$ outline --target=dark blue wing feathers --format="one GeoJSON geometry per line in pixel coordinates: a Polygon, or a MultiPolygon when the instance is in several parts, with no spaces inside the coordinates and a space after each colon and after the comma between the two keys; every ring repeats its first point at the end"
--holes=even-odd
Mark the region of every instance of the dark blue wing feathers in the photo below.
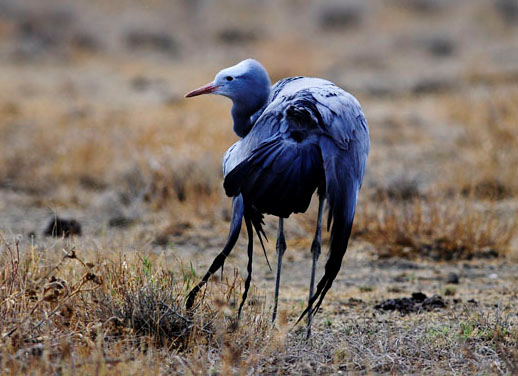
{"type": "Polygon", "coordinates": [[[261,212],[287,218],[292,213],[304,212],[309,205],[312,195],[322,180],[320,153],[317,145],[309,142],[304,144],[286,139],[279,133],[276,137],[261,144],[246,160],[242,162],[225,177],[224,186],[227,195],[232,196],[241,193],[245,201],[249,203],[261,212]]]}

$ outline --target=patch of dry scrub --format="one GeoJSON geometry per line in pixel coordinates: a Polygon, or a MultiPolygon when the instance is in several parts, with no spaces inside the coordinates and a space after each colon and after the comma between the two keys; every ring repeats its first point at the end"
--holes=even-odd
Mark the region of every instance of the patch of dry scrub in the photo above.
{"type": "Polygon", "coordinates": [[[0,366],[3,374],[23,374],[30,372],[34,374],[63,373],[99,373],[139,374],[150,372],[206,373],[209,369],[220,372],[225,369],[254,367],[260,357],[241,358],[241,354],[261,352],[272,329],[264,318],[262,304],[250,305],[240,325],[235,320],[235,304],[240,295],[240,281],[236,273],[231,280],[211,284],[211,289],[192,313],[184,309],[184,299],[189,288],[198,278],[191,269],[167,270],[157,257],[113,252],[106,258],[80,250],[63,250],[63,258],[49,257],[45,250],[35,248],[20,250],[18,243],[9,244],[2,239],[2,262],[6,267],[0,276],[1,316],[0,366]]]}
{"type": "Polygon", "coordinates": [[[48,250],[28,247],[21,250],[19,244],[2,240],[1,260],[5,267],[0,276],[1,315],[0,364],[3,374],[46,374],[53,373],[76,374],[172,374],[333,373],[344,371],[409,373],[444,370],[512,373],[516,371],[518,334],[511,305],[501,304],[496,310],[455,305],[443,313],[429,312],[418,315],[379,314],[366,305],[358,313],[351,309],[315,322],[315,333],[311,341],[304,341],[304,326],[290,328],[297,312],[282,312],[277,329],[269,323],[270,312],[265,309],[264,299],[254,293],[250,298],[240,322],[236,321],[236,304],[241,294],[241,278],[235,273],[222,280],[213,279],[192,312],[184,311],[185,294],[198,278],[193,269],[180,266],[170,269],[162,257],[139,253],[105,250],[102,255],[78,249],[64,249],[61,257],[48,250]]]}
{"type": "Polygon", "coordinates": [[[510,306],[498,309],[495,314],[488,314],[468,304],[457,311],[451,311],[446,315],[431,314],[425,317],[416,316],[404,319],[397,314],[397,318],[386,314],[373,318],[365,317],[354,324],[346,325],[343,329],[348,335],[343,337],[343,346],[335,350],[335,359],[342,361],[342,369],[352,371],[369,371],[379,373],[406,374],[449,373],[453,371],[463,373],[486,373],[511,374],[516,371],[516,363],[518,355],[515,348],[518,338],[516,327],[510,318],[512,315],[510,306]]]}
{"type": "Polygon", "coordinates": [[[454,175],[451,180],[461,191],[464,195],[482,199],[497,200],[518,196],[518,176],[517,172],[518,160],[518,92],[503,89],[499,91],[480,92],[474,89],[471,93],[464,93],[460,96],[445,100],[444,105],[448,110],[452,121],[463,128],[463,132],[457,141],[459,152],[453,161],[452,171],[454,175]]]}
{"type": "Polygon", "coordinates": [[[515,370],[518,334],[510,305],[501,305],[496,311],[476,310],[453,306],[443,313],[435,312],[405,316],[404,321],[398,314],[379,314],[366,305],[359,311],[349,309],[315,322],[315,333],[311,341],[304,341],[304,326],[291,327],[299,312],[282,312],[277,328],[271,326],[263,297],[253,293],[244,311],[240,322],[236,321],[236,305],[242,293],[242,281],[236,272],[220,280],[215,277],[203,292],[194,310],[189,312],[184,309],[184,299],[187,291],[198,279],[193,269],[177,265],[171,269],[162,257],[148,254],[110,250],[104,250],[102,255],[75,248],[65,249],[60,257],[49,250],[27,245],[21,250],[17,242],[8,242],[2,239],[1,260],[5,267],[0,275],[1,320],[0,325],[0,365],[3,374],[136,374],[180,374],[333,373],[343,371],[413,373],[425,370],[447,370],[453,366],[456,370],[511,373],[515,370]]]}
{"type": "Polygon", "coordinates": [[[514,237],[518,230],[518,216],[501,213],[494,208],[481,206],[472,201],[460,197],[456,199],[441,199],[430,197],[421,197],[403,201],[386,198],[375,201],[367,201],[360,203],[355,220],[355,236],[368,241],[378,247],[379,257],[424,257],[436,260],[449,260],[470,259],[474,257],[494,257],[506,255],[509,251],[514,237]]]}

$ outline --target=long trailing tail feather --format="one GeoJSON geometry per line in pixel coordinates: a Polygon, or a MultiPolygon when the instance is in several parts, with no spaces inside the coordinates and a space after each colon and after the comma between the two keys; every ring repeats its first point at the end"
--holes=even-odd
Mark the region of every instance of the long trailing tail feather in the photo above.
{"type": "Polygon", "coordinates": [[[248,256],[247,273],[248,273],[247,278],[245,281],[245,285],[243,294],[241,302],[238,309],[238,318],[240,318],[241,312],[244,305],[246,301],[248,293],[250,286],[252,275],[253,246],[253,230],[251,220],[245,211],[245,223],[248,235],[248,245],[247,252],[248,256]]]}
{"type": "Polygon", "coordinates": [[[319,309],[327,293],[331,287],[341,267],[342,259],[346,252],[349,239],[351,232],[359,188],[363,175],[356,168],[354,157],[346,158],[336,152],[336,148],[330,139],[322,138],[320,145],[324,166],[326,182],[326,192],[329,206],[328,223],[328,230],[331,226],[331,233],[329,257],[326,263],[324,275],[319,282],[315,293],[311,298],[306,309],[301,314],[296,324],[300,322],[310,310],[316,313],[319,309]]]}
{"type": "Polygon", "coordinates": [[[331,250],[329,258],[326,264],[324,276],[322,278],[318,283],[316,292],[310,300],[306,309],[302,312],[295,325],[296,325],[308,314],[310,307],[315,307],[311,310],[315,314],[317,313],[322,303],[325,296],[330,288],[340,269],[341,263],[346,250],[347,244],[351,231],[352,223],[345,228],[345,233],[336,236],[336,228],[344,228],[335,221],[333,224],[331,239],[331,250]],[[338,241],[332,241],[342,237],[346,238],[338,241]],[[313,304],[319,299],[316,305],[313,304]],[[343,253],[339,250],[343,248],[343,253]]]}

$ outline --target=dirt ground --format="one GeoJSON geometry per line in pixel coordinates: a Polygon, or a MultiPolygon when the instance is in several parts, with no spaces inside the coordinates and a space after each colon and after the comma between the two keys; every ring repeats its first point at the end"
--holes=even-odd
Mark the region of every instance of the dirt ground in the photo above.
{"type": "MultiPolygon", "coordinates": [[[[517,1],[436,1],[426,0],[287,2],[233,1],[56,1],[4,0],[0,5],[0,252],[7,266],[2,278],[2,312],[0,365],[4,374],[74,373],[289,374],[385,373],[406,374],[514,374],[518,373],[518,16],[517,1]],[[224,279],[213,278],[201,306],[218,306],[221,293],[228,299],[218,316],[231,334],[214,334],[214,340],[145,353],[136,345],[94,341],[90,351],[73,341],[67,355],[41,336],[56,330],[55,338],[68,338],[74,330],[54,327],[52,321],[23,332],[21,328],[55,311],[27,301],[16,315],[17,300],[26,295],[30,279],[45,281],[46,270],[73,249],[82,260],[99,264],[99,271],[120,259],[151,262],[155,272],[191,273],[178,296],[200,278],[225,243],[230,218],[230,201],[222,190],[221,159],[226,149],[238,138],[233,134],[228,100],[217,97],[184,99],[182,94],[211,80],[217,71],[250,56],[264,63],[273,81],[292,75],[320,76],[336,83],[359,98],[371,131],[371,152],[355,220],[354,233],[340,273],[315,320],[312,340],[303,341],[303,325],[292,327],[307,300],[311,259],[310,248],[316,217],[315,201],[306,214],[291,217],[286,223],[288,245],[281,282],[281,324],[270,326],[275,277],[256,242],[252,293],[243,324],[236,332],[230,329],[247,267],[245,231],[225,265],[224,279]],[[406,314],[374,308],[387,299],[409,297],[416,292],[440,296],[445,305],[406,314]],[[81,234],[67,238],[45,236],[46,227],[56,218],[74,219],[81,225],[81,234]],[[40,260],[19,276],[6,272],[25,257],[40,260]],[[42,343],[54,350],[37,354],[26,350],[42,343]],[[16,343],[13,328],[25,334],[16,343]],[[16,242],[23,255],[13,257],[16,242]]],[[[275,270],[276,218],[266,218],[267,255],[275,270]]],[[[57,267],[52,274],[69,282],[81,278],[74,266],[57,267]]],[[[103,320],[76,314],[77,327],[103,320]]],[[[127,291],[150,282],[138,275],[127,291]]],[[[323,271],[328,238],[326,234],[318,272],[323,271]]]]}

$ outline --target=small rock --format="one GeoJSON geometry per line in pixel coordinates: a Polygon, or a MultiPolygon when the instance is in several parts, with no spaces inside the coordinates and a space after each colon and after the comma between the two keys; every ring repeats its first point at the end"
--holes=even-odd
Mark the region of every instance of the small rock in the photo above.
{"type": "Polygon", "coordinates": [[[459,284],[459,275],[453,272],[450,272],[447,277],[446,279],[446,283],[451,284],[459,284]]]}
{"type": "Polygon", "coordinates": [[[44,235],[48,236],[59,237],[67,237],[76,235],[80,236],[82,231],[80,223],[74,219],[63,219],[59,217],[55,217],[51,219],[44,232],[44,235]]]}
{"type": "Polygon", "coordinates": [[[442,37],[437,37],[426,41],[427,48],[430,54],[439,58],[452,56],[455,50],[455,46],[452,40],[448,38],[442,37]]]}

